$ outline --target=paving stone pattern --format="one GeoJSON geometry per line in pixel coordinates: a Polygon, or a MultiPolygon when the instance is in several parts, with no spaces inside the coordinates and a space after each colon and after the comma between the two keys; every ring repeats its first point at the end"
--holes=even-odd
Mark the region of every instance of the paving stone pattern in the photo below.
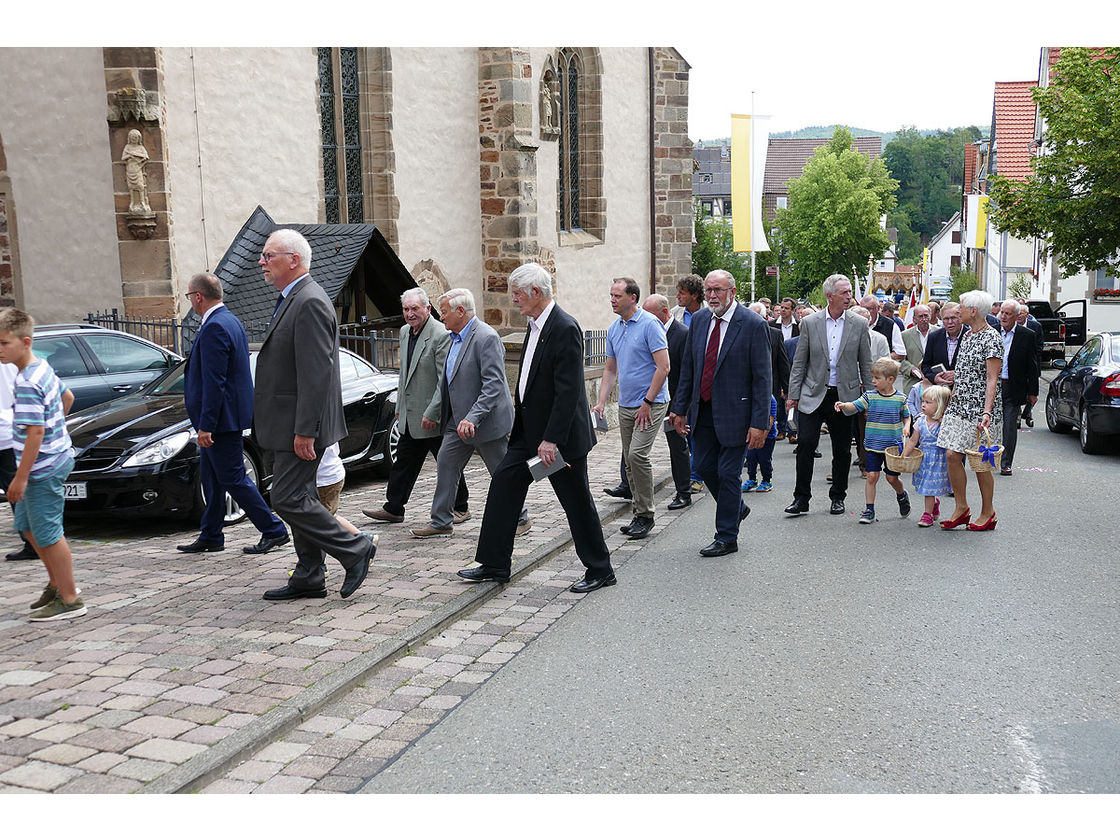
{"type": "MultiPolygon", "coordinates": [[[[263,590],[282,585],[295,560],[290,545],[260,557],[240,552],[260,537],[249,522],[227,529],[225,552],[187,555],[173,549],[198,533],[183,521],[78,520],[66,523],[78,581],[90,613],[80,619],[46,624],[29,624],[26,607],[41,593],[46,573],[39,562],[0,562],[0,792],[134,792],[213,747],[358,658],[409,632],[470,588],[453,574],[472,562],[489,479],[478,457],[466,470],[474,519],[456,527],[452,538],[413,539],[406,528],[426,523],[434,482],[434,462],[429,461],[416,486],[404,525],[375,524],[359,512],[384,502],[384,481],[350,477],[339,511],[358,526],[381,534],[379,550],[362,589],[345,602],[336,594],[343,576],[337,563],[328,558],[328,598],[287,603],[262,601],[263,590]]],[[[252,789],[259,792],[348,791],[375,772],[579,599],[565,590],[583,571],[573,551],[565,551],[420,647],[367,680],[366,684],[229,772],[206,790],[252,789]]],[[[516,543],[514,562],[546,553],[569,529],[548,484],[531,487],[528,503],[535,527],[516,543]]],[[[602,517],[629,521],[629,508],[600,493],[617,482],[620,445],[614,430],[591,453],[591,484],[602,517]]],[[[9,507],[2,506],[0,527],[7,536],[0,553],[16,549],[9,507]]],[[[667,478],[667,451],[661,438],[654,458],[667,478]]],[[[641,546],[609,540],[619,558],[641,546]]],[[[658,530],[676,518],[659,505],[658,530]]]]}

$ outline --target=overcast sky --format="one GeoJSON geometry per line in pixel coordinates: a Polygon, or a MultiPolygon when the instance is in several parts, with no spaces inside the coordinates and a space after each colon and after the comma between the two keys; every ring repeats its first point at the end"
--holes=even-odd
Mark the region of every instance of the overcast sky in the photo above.
{"type": "Polygon", "coordinates": [[[644,0],[569,0],[562,4],[499,3],[492,6],[435,0],[412,3],[336,0],[322,6],[278,0],[265,5],[215,0],[166,0],[156,4],[105,15],[106,3],[72,9],[62,20],[50,4],[19,3],[7,11],[0,43],[119,45],[352,45],[431,46],[492,44],[673,45],[691,65],[689,134],[692,140],[728,137],[731,113],[752,113],[769,116],[772,132],[838,123],[886,133],[910,124],[919,128],[990,127],[994,82],[1036,80],[1041,46],[1101,44],[1120,33],[1115,0],[988,0],[974,4],[905,0],[842,4],[826,0],[644,0]]]}

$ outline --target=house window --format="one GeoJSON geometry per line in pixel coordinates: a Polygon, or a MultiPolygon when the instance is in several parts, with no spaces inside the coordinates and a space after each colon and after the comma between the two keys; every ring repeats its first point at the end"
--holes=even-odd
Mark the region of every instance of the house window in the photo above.
{"type": "Polygon", "coordinates": [[[318,48],[318,64],[321,134],[324,185],[325,219],[327,223],[356,223],[364,221],[364,201],[361,160],[362,153],[359,96],[358,48],[318,48]]]}
{"type": "Polygon", "coordinates": [[[555,63],[560,93],[560,134],[558,146],[558,227],[561,245],[596,245],[603,241],[605,233],[605,202],[603,196],[603,155],[601,91],[601,66],[598,50],[593,48],[565,48],[558,51],[555,63]]]}
{"type": "Polygon", "coordinates": [[[713,177],[711,173],[700,173],[699,178],[699,183],[704,184],[709,184],[713,183],[713,177]]]}
{"type": "Polygon", "coordinates": [[[776,199],[776,207],[779,209],[788,209],[788,196],[777,196],[776,199]]]}
{"type": "Polygon", "coordinates": [[[1116,289],[1120,288],[1118,284],[1118,277],[1111,273],[1117,269],[1098,269],[1094,274],[1095,283],[1094,288],[1099,290],[1102,289],[1116,289]]]}
{"type": "Polygon", "coordinates": [[[726,217],[731,215],[731,207],[732,203],[731,199],[723,199],[723,213],[726,217]]]}
{"type": "Polygon", "coordinates": [[[713,201],[709,199],[701,200],[701,204],[704,216],[713,216],[713,201]]]}

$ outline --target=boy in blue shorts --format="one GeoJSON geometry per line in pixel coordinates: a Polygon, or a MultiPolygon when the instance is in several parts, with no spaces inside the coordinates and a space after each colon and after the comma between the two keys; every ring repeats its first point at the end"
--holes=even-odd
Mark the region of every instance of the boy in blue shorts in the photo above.
{"type": "Polygon", "coordinates": [[[853,402],[836,402],[835,411],[850,414],[867,411],[864,442],[867,474],[865,490],[866,508],[859,519],[860,525],[876,522],[875,509],[876,485],[881,471],[885,471],[887,481],[896,492],[900,515],[905,518],[911,511],[910,500],[897,472],[884,468],[884,450],[894,445],[901,452],[902,439],[909,435],[909,411],[905,397],[894,388],[899,369],[899,362],[884,356],[871,364],[872,383],[877,390],[867,392],[853,402]]]}
{"type": "Polygon", "coordinates": [[[31,605],[30,621],[38,622],[53,621],[81,616],[87,612],[74,581],[72,555],[63,532],[63,484],[74,464],[70,439],[65,426],[65,414],[73,402],[73,393],[64,388],[48,363],[34,356],[32,350],[34,322],[30,315],[18,309],[8,308],[0,311],[0,363],[13,363],[17,368],[13,422],[13,448],[18,464],[15,476],[7,489],[7,499],[15,504],[15,528],[29,540],[47,568],[49,580],[40,598],[31,605]]]}

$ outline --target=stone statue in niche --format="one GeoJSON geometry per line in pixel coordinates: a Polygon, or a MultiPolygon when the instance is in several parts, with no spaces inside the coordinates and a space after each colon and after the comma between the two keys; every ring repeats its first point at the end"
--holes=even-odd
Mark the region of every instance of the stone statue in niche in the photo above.
{"type": "Polygon", "coordinates": [[[560,98],[558,86],[552,74],[547,72],[542,79],[540,87],[540,129],[542,137],[554,137],[560,133],[560,98]]]}
{"type": "Polygon", "coordinates": [[[122,160],[125,164],[126,182],[130,197],[129,214],[148,215],[152,213],[148,197],[148,188],[145,170],[149,156],[142,142],[142,136],[139,130],[134,129],[129,132],[128,142],[123,151],[122,160]]]}

